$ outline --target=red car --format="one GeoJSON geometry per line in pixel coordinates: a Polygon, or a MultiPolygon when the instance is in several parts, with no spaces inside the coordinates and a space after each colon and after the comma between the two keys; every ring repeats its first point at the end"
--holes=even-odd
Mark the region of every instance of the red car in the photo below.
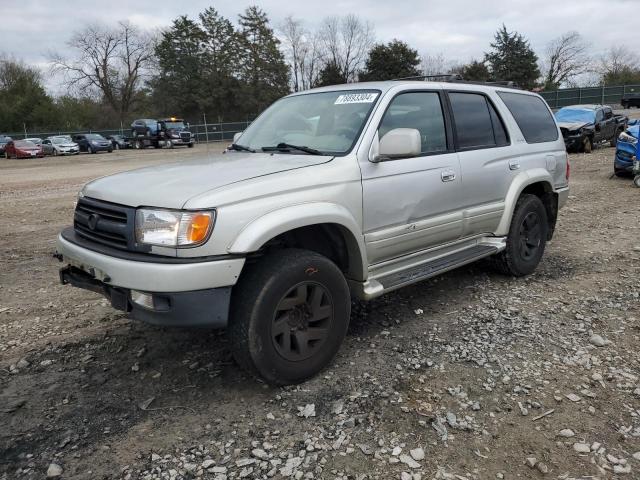
{"type": "Polygon", "coordinates": [[[4,147],[6,159],[13,158],[19,159],[24,158],[41,158],[45,156],[42,147],[30,141],[24,140],[12,140],[6,144],[5,149],[4,147]]]}

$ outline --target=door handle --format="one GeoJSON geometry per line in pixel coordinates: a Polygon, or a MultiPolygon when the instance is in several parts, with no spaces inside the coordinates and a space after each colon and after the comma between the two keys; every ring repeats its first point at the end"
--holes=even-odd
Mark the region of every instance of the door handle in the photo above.
{"type": "Polygon", "coordinates": [[[441,172],[441,180],[444,182],[450,182],[454,180],[455,180],[456,176],[455,172],[452,170],[445,170],[441,172]]]}
{"type": "Polygon", "coordinates": [[[508,164],[510,170],[516,170],[520,168],[520,163],[516,160],[510,160],[508,164]]]}

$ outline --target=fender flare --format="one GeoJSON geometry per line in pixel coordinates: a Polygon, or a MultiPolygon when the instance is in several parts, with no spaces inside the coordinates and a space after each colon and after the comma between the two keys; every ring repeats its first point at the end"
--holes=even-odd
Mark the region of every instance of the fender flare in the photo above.
{"type": "Polygon", "coordinates": [[[505,199],[505,206],[503,214],[495,234],[498,236],[504,236],[508,235],[512,217],[514,212],[517,201],[524,189],[530,185],[541,182],[547,184],[549,191],[553,191],[553,179],[547,170],[542,168],[536,168],[519,173],[512,182],[505,199]]]}
{"type": "Polygon", "coordinates": [[[349,258],[349,276],[356,280],[366,280],[367,268],[366,250],[360,226],[349,210],[340,205],[326,202],[314,202],[290,206],[271,211],[255,219],[244,227],[231,243],[227,249],[230,254],[245,254],[259,250],[266,243],[279,235],[298,228],[315,225],[326,224],[334,224],[341,228],[345,235],[349,258]]]}

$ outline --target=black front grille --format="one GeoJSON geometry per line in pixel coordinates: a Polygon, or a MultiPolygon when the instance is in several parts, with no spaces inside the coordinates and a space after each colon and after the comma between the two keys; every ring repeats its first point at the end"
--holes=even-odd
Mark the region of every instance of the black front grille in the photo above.
{"type": "Polygon", "coordinates": [[[136,250],[134,234],[135,208],[128,207],[85,197],[79,199],[74,215],[74,230],[80,236],[88,240],[115,248],[130,250],[136,250]]]}
{"type": "Polygon", "coordinates": [[[191,133],[189,132],[180,132],[180,137],[182,141],[189,141],[191,136],[191,133]]]}

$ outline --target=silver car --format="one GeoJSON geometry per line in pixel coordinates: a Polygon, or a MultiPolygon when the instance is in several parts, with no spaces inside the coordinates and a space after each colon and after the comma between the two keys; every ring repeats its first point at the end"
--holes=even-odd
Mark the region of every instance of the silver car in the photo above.
{"type": "Polygon", "coordinates": [[[293,94],[274,103],[237,138],[225,154],[141,169],[96,179],[80,190],[73,225],[60,232],[57,245],[63,283],[105,294],[114,308],[127,312],[132,318],[162,325],[226,327],[233,354],[240,365],[270,383],[280,385],[300,382],[318,373],[336,354],[347,332],[352,296],[367,300],[491,255],[499,271],[519,278],[535,271],[555,230],[558,211],[568,199],[569,166],[563,138],[546,103],[539,95],[505,87],[407,81],[395,81],[332,86],[293,94]]]}
{"type": "Polygon", "coordinates": [[[53,155],[75,155],[79,153],[79,148],[78,144],[74,142],[67,136],[51,136],[46,139],[42,142],[43,148],[48,147],[53,155]]]}

